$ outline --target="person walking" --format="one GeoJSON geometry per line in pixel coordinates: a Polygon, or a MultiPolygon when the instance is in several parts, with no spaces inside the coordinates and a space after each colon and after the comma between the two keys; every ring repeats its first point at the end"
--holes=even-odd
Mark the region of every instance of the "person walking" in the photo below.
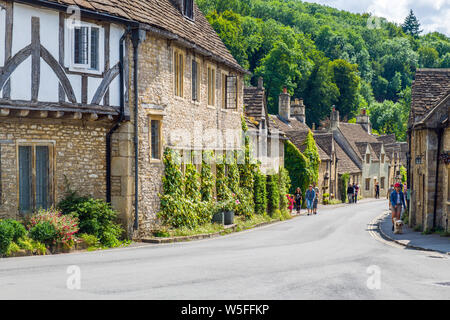
{"type": "Polygon", "coordinates": [[[358,200],[359,188],[360,187],[356,184],[354,184],[354,192],[355,196],[354,199],[354,203],[356,204],[358,200]]]}
{"type": "Polygon", "coordinates": [[[302,199],[302,192],[300,188],[298,187],[295,193],[294,198],[296,206],[297,214],[299,214],[301,213],[302,199]]]}
{"type": "Polygon", "coordinates": [[[309,187],[305,194],[305,196],[307,204],[308,216],[311,214],[312,214],[313,210],[314,201],[316,197],[316,195],[312,185],[309,185],[309,187]]]}
{"type": "Polygon", "coordinates": [[[379,199],[380,195],[380,187],[378,181],[375,186],[375,198],[378,199],[379,199]]]}
{"type": "Polygon", "coordinates": [[[315,197],[313,205],[313,212],[316,216],[317,215],[317,211],[319,199],[319,195],[320,191],[318,187],[317,188],[315,181],[313,184],[313,188],[315,192],[315,197]]]}
{"type": "Polygon", "coordinates": [[[348,202],[351,203],[353,202],[353,197],[354,191],[353,187],[351,183],[349,183],[347,190],[347,192],[348,202]]]}
{"type": "Polygon", "coordinates": [[[390,204],[392,208],[392,231],[394,231],[394,224],[396,220],[400,220],[400,216],[403,209],[401,208],[406,209],[405,195],[404,194],[400,183],[396,183],[394,187],[395,190],[390,194],[390,204]]]}

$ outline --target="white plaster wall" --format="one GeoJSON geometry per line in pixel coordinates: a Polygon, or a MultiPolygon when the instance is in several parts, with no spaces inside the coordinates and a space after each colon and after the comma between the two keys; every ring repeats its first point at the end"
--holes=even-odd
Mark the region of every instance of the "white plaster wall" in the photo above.
{"type": "Polygon", "coordinates": [[[97,78],[89,77],[88,80],[88,104],[90,104],[91,103],[97,89],[100,85],[103,79],[101,78],[97,78]]]}
{"type": "Polygon", "coordinates": [[[15,71],[11,76],[11,100],[25,100],[27,101],[31,100],[31,65],[32,67],[31,57],[28,57],[22,64],[17,67],[15,71]]]}
{"type": "Polygon", "coordinates": [[[4,66],[5,54],[5,44],[6,24],[6,11],[0,7],[0,67],[4,66]]]}
{"type": "MultiPolygon", "coordinates": [[[[76,99],[78,103],[81,103],[82,85],[82,77],[78,75],[76,75],[68,74],[67,76],[69,80],[71,83],[76,99]]],[[[66,101],[68,101],[67,98],[66,96],[66,101]]]]}

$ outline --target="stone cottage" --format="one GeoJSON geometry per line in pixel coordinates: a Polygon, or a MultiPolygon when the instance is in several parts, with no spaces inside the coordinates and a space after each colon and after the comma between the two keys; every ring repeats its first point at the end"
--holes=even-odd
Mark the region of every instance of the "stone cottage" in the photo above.
{"type": "Polygon", "coordinates": [[[0,51],[0,146],[1,158],[0,181],[1,189],[0,216],[19,217],[34,210],[54,205],[63,197],[68,186],[75,191],[111,202],[118,211],[130,236],[139,237],[148,234],[156,222],[163,171],[162,157],[164,149],[168,147],[180,150],[185,162],[199,163],[198,155],[202,150],[231,151],[241,147],[241,117],[243,110],[243,76],[248,72],[240,67],[192,0],[132,0],[124,2],[116,0],[84,1],[61,0],[41,1],[0,1],[0,43],[7,43],[0,51]]]}
{"type": "Polygon", "coordinates": [[[368,116],[364,109],[356,119],[355,124],[339,122],[339,112],[333,108],[331,118],[329,131],[332,132],[337,143],[353,162],[360,170],[360,172],[351,173],[351,181],[360,185],[360,192],[363,197],[367,198],[371,198],[375,196],[375,185],[378,183],[380,187],[380,197],[385,197],[389,188],[388,183],[390,166],[388,157],[383,143],[377,140],[376,136],[371,134],[371,128],[368,116]]]}
{"type": "MultiPolygon", "coordinates": [[[[305,106],[302,99],[295,99],[291,102],[291,97],[286,90],[279,95],[279,115],[270,115],[272,126],[285,133],[287,138],[302,152],[306,149],[305,142],[308,133],[312,130],[306,125],[305,106]]],[[[319,174],[318,185],[322,194],[327,193],[332,193],[337,187],[337,171],[336,166],[337,162],[337,158],[334,147],[334,143],[330,141],[332,137],[324,135],[318,135],[315,139],[316,144],[321,162],[319,168],[319,174]]]]}
{"type": "Polygon", "coordinates": [[[410,151],[408,174],[411,191],[410,210],[410,226],[417,226],[422,230],[439,230],[450,231],[449,223],[450,199],[450,131],[449,123],[450,107],[450,69],[418,69],[412,89],[412,104],[408,128],[408,135],[410,151]]]}
{"type": "Polygon", "coordinates": [[[244,87],[244,98],[245,116],[253,149],[252,151],[253,159],[259,162],[262,173],[267,174],[279,173],[279,168],[284,166],[284,143],[286,139],[283,133],[270,123],[267,107],[265,91],[262,78],[259,78],[257,87],[244,87]]]}

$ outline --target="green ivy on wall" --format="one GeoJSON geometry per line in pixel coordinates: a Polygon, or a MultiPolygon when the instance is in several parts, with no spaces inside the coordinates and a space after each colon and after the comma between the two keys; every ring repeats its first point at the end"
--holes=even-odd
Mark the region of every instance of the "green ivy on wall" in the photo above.
{"type": "Polygon", "coordinates": [[[301,188],[302,192],[305,192],[312,179],[312,173],[310,169],[309,162],[308,158],[304,156],[292,142],[288,141],[285,144],[285,167],[289,173],[291,181],[290,193],[294,194],[297,187],[301,188]]]}

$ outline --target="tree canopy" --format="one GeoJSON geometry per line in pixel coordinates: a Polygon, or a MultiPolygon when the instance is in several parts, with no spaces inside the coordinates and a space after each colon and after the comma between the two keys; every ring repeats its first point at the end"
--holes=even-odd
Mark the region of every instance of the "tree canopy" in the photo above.
{"type": "Polygon", "coordinates": [[[319,124],[329,116],[333,105],[337,106],[343,119],[353,119],[362,107],[369,109],[371,120],[382,132],[392,131],[400,110],[402,121],[406,121],[404,115],[409,112],[409,105],[403,105],[402,99],[404,94],[411,86],[416,68],[421,67],[450,67],[450,38],[437,32],[421,35],[420,23],[411,10],[403,25],[393,23],[381,17],[375,17],[368,14],[356,14],[313,3],[304,2],[296,0],[197,0],[198,5],[230,51],[239,63],[254,75],[245,80],[250,84],[256,85],[258,77],[263,76],[267,91],[269,112],[273,114],[278,112],[278,96],[285,86],[294,97],[304,99],[308,125],[319,124]],[[380,104],[389,110],[389,117],[379,112],[380,104]]]}

